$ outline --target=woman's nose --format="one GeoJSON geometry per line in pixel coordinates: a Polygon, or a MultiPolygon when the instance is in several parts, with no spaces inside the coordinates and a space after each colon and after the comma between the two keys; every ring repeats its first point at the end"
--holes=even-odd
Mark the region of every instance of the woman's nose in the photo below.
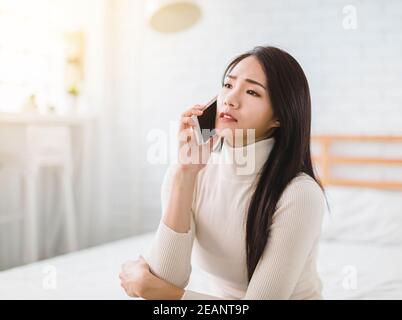
{"type": "Polygon", "coordinates": [[[239,106],[239,99],[233,94],[229,94],[225,97],[224,102],[224,106],[227,107],[233,108],[237,109],[239,106]]]}

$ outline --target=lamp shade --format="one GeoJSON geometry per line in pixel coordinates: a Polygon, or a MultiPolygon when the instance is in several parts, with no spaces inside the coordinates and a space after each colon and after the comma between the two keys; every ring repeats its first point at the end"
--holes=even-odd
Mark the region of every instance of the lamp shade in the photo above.
{"type": "Polygon", "coordinates": [[[146,18],[151,27],[159,32],[168,33],[181,31],[191,27],[193,25],[198,21],[201,15],[201,10],[198,4],[193,0],[149,0],[146,9],[146,18]]]}

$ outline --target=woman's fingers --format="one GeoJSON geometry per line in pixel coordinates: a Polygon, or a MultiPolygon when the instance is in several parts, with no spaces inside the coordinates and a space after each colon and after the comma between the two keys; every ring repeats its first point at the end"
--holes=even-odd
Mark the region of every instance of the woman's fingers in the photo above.
{"type": "Polygon", "coordinates": [[[195,121],[191,118],[193,117],[182,117],[181,121],[183,125],[195,126],[195,121]]]}
{"type": "Polygon", "coordinates": [[[138,292],[140,292],[142,280],[146,275],[145,271],[149,273],[149,267],[147,263],[143,257],[139,255],[138,259],[125,262],[122,266],[122,270],[119,274],[120,282],[121,287],[123,288],[128,296],[139,298],[138,292]]]}
{"type": "Polygon", "coordinates": [[[203,111],[202,110],[197,108],[193,108],[193,109],[188,110],[181,115],[181,125],[182,127],[184,123],[185,125],[187,121],[194,115],[198,116],[202,115],[203,111]]]}
{"type": "Polygon", "coordinates": [[[194,106],[182,113],[182,117],[186,117],[190,116],[194,114],[201,115],[205,106],[197,104],[197,105],[194,106]]]}
{"type": "Polygon", "coordinates": [[[184,128],[182,127],[179,132],[178,138],[179,140],[179,144],[182,145],[185,143],[189,143],[191,140],[193,136],[193,126],[187,127],[189,126],[185,126],[184,128]]]}
{"type": "Polygon", "coordinates": [[[125,291],[128,296],[133,297],[140,297],[137,294],[130,289],[129,281],[125,276],[123,272],[119,274],[119,277],[121,280],[120,284],[121,286],[125,291]]]}
{"type": "Polygon", "coordinates": [[[195,125],[195,121],[191,117],[195,115],[198,116],[202,114],[202,112],[195,112],[181,117],[180,122],[180,130],[186,128],[190,126],[194,126],[195,125]]]}
{"type": "Polygon", "coordinates": [[[191,108],[183,113],[180,120],[179,133],[179,138],[180,142],[184,142],[185,141],[187,143],[191,141],[192,135],[193,133],[191,129],[192,128],[196,125],[196,122],[191,117],[195,115],[198,116],[202,115],[205,106],[201,105],[196,105],[191,108]],[[190,128],[191,132],[186,130],[190,128]]]}
{"type": "Polygon", "coordinates": [[[186,129],[182,129],[179,133],[179,140],[180,142],[187,141],[188,143],[189,138],[191,138],[193,134],[193,129],[191,128],[184,128],[186,129]]]}
{"type": "Polygon", "coordinates": [[[120,284],[121,286],[125,291],[128,296],[133,297],[139,297],[139,295],[138,295],[134,292],[130,290],[128,286],[124,283],[123,282],[120,284]]]}
{"type": "Polygon", "coordinates": [[[130,260],[126,262],[122,265],[122,269],[125,270],[135,267],[135,265],[139,262],[136,260],[130,260]]]}

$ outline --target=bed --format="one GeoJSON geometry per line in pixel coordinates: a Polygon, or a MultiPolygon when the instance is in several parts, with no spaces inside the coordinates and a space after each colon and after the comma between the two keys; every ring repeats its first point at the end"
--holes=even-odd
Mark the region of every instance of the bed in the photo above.
{"type": "MultiPolygon", "coordinates": [[[[332,154],[334,149],[332,145],[338,142],[351,142],[402,143],[402,137],[315,136],[313,140],[320,146],[314,161],[320,169],[320,177],[325,186],[331,211],[325,216],[318,257],[318,268],[323,284],[323,295],[325,299],[402,299],[402,231],[402,181],[395,173],[391,174],[395,181],[387,178],[383,175],[367,180],[359,178],[334,178],[333,166],[340,164],[380,164],[389,167],[402,166],[402,161],[395,158],[342,156],[332,154]]],[[[141,235],[50,259],[0,272],[0,299],[129,299],[121,288],[118,276],[121,264],[126,260],[135,258],[146,251],[155,233],[151,232],[141,235]]],[[[188,288],[209,294],[207,275],[194,264],[188,288]]]]}
{"type": "Polygon", "coordinates": [[[313,137],[313,145],[316,149],[313,158],[321,180],[326,188],[326,193],[331,211],[325,215],[319,253],[318,268],[324,283],[323,294],[326,299],[402,299],[402,136],[367,136],[347,135],[341,136],[323,135],[313,137]]]}

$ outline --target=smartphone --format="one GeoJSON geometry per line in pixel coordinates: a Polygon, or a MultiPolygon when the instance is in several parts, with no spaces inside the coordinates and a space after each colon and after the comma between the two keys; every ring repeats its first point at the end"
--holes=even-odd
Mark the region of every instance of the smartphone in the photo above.
{"type": "Polygon", "coordinates": [[[216,116],[217,112],[217,96],[216,96],[208,102],[203,110],[203,114],[200,116],[193,115],[192,118],[196,124],[193,128],[196,141],[198,145],[204,144],[208,142],[211,137],[215,135],[216,116]]]}

